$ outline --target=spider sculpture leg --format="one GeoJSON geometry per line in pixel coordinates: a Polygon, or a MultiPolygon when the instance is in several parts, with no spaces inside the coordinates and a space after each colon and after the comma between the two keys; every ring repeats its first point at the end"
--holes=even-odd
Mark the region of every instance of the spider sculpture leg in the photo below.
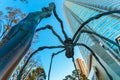
{"type": "Polygon", "coordinates": [[[86,30],[81,30],[80,34],[79,32],[80,35],[78,35],[74,42],[75,43],[77,43],[78,39],[79,41],[80,36],[82,33],[86,33],[97,36],[98,37],[107,41],[110,42],[110,43],[115,45],[119,47],[117,48],[120,48],[120,46],[115,42],[111,40],[110,39],[103,36],[95,32],[86,30]]]}
{"type": "Polygon", "coordinates": [[[112,76],[111,76],[107,70],[100,61],[98,57],[96,55],[87,45],[81,43],[77,43],[74,45],[81,46],[82,46],[89,50],[95,58],[103,68],[108,76],[110,80],[113,80],[112,76]]]}
{"type": "MultiPolygon", "coordinates": [[[[78,29],[74,35],[72,39],[73,42],[83,27],[87,24],[93,20],[98,19],[103,16],[108,15],[115,13],[120,13],[120,10],[114,10],[116,11],[111,11],[102,13],[92,17],[88,19],[84,22],[82,24],[78,29]]],[[[54,13],[54,10],[53,11],[54,13]]]]}
{"type": "Polygon", "coordinates": [[[58,55],[59,54],[64,51],[66,50],[64,49],[62,50],[52,54],[51,59],[49,70],[48,75],[48,80],[50,80],[50,75],[52,64],[54,56],[58,55]]]}
{"type": "MultiPolygon", "coordinates": [[[[86,31],[82,30],[84,31],[81,31],[84,26],[93,20],[98,19],[103,16],[115,13],[120,13],[120,10],[115,10],[117,11],[111,11],[99,14],[90,18],[84,22],[82,24],[78,29],[74,35],[72,39],[73,44],[74,43],[78,43],[77,42],[80,36],[79,35],[84,32],[89,33],[91,32],[86,31]],[[76,40],[75,41],[75,39],[76,39],[76,40]]],[[[93,34],[106,40],[119,47],[117,48],[120,49],[120,46],[113,41],[109,40],[109,39],[102,36],[96,33],[93,32],[92,31],[92,35],[93,34]]],[[[53,11],[54,11],[54,10],[53,9],[53,11]]]]}
{"type": "Polygon", "coordinates": [[[52,26],[48,25],[44,27],[40,28],[39,28],[35,31],[37,32],[41,30],[50,29],[53,33],[59,40],[62,44],[66,46],[65,49],[66,47],[66,53],[65,53],[67,58],[71,58],[74,54],[74,50],[73,46],[71,47],[72,44],[71,39],[72,38],[68,38],[68,37],[64,30],[63,26],[63,22],[62,21],[58,16],[55,10],[53,11],[56,18],[60,23],[61,25],[62,31],[65,37],[65,41],[63,41],[57,33],[53,30],[52,26]]]}
{"type": "Polygon", "coordinates": [[[103,36],[95,32],[84,30],[82,30],[81,33],[85,33],[92,34],[96,36],[101,38],[102,39],[103,39],[111,43],[112,44],[117,46],[119,50],[120,48],[120,47],[117,43],[112,40],[110,40],[110,39],[103,36]]]}
{"type": "MultiPolygon", "coordinates": [[[[27,60],[25,64],[21,70],[20,73],[24,72],[23,71],[23,70],[29,61],[32,56],[39,51],[43,50],[44,49],[48,49],[59,48],[63,48],[67,49],[67,53],[68,52],[70,51],[66,48],[64,47],[66,46],[64,42],[68,39],[68,37],[65,31],[64,32],[63,22],[62,21],[58,16],[56,12],[56,8],[54,4],[54,10],[53,11],[54,15],[59,22],[61,26],[61,28],[65,38],[65,41],[63,41],[61,37],[53,30],[52,26],[48,25],[45,27],[40,28],[35,31],[37,32],[41,30],[50,29],[52,32],[59,40],[64,46],[59,45],[61,46],[48,46],[40,47],[31,54],[27,60]]],[[[20,77],[21,77],[21,73],[20,75],[17,76],[20,77]]],[[[19,77],[18,79],[20,79],[19,77]]],[[[73,51],[73,50],[72,49],[72,51],[73,51]]]]}
{"type": "Polygon", "coordinates": [[[63,40],[62,39],[55,31],[52,27],[53,26],[47,25],[44,27],[38,28],[36,31],[36,32],[47,29],[51,30],[53,34],[57,37],[62,44],[64,44],[63,40]]]}
{"type": "MultiPolygon", "coordinates": [[[[117,43],[99,34],[95,32],[85,30],[81,30],[80,34],[81,32],[81,34],[84,33],[92,34],[101,38],[119,47],[117,43]]],[[[84,44],[79,44],[80,47],[80,45],[85,47],[91,51],[91,54],[92,52],[94,57],[95,55],[96,61],[98,59],[94,52],[86,45],[84,44]]],[[[107,74],[107,76],[108,74],[110,79],[111,77],[110,75],[105,68],[100,62],[101,61],[98,61],[102,66],[105,70],[107,74]]],[[[76,44],[78,40],[80,35],[79,36],[78,35],[74,44],[76,44]]]]}
{"type": "MultiPolygon", "coordinates": [[[[62,21],[58,16],[56,10],[56,6],[53,10],[54,15],[59,22],[61,26],[61,28],[65,38],[64,44],[66,52],[65,53],[66,57],[68,58],[72,58],[72,60],[74,64],[75,69],[76,69],[77,71],[76,66],[74,62],[74,49],[73,42],[71,38],[69,38],[64,29],[63,22],[62,21]]],[[[79,77],[78,75],[78,79],[81,79],[79,77]]]]}
{"type": "Polygon", "coordinates": [[[67,58],[72,58],[74,55],[74,49],[72,45],[74,45],[71,43],[73,43],[71,38],[69,38],[64,29],[63,22],[62,21],[58,16],[56,12],[56,8],[54,8],[53,11],[54,15],[59,22],[61,26],[62,32],[63,33],[65,38],[64,43],[65,48],[66,50],[65,54],[67,58]]]}
{"type": "Polygon", "coordinates": [[[61,26],[62,31],[64,35],[65,39],[68,39],[68,35],[66,33],[64,29],[63,22],[62,21],[57,14],[56,10],[56,6],[53,10],[53,12],[55,17],[59,22],[61,26]]]}
{"type": "Polygon", "coordinates": [[[75,71],[77,71],[78,79],[79,80],[80,80],[80,78],[78,70],[76,66],[74,56],[72,58],[73,65],[74,63],[75,71]]]}
{"type": "MultiPolygon", "coordinates": [[[[48,80],[50,80],[50,75],[52,64],[54,56],[58,55],[59,54],[64,51],[66,50],[64,48],[63,50],[56,52],[58,53],[53,53],[51,57],[51,60],[49,69],[48,76],[48,80]]],[[[78,80],[80,80],[79,74],[75,63],[74,56],[72,56],[72,60],[76,71],[77,71],[78,76],[78,80]]]]}
{"type": "Polygon", "coordinates": [[[78,41],[81,34],[81,33],[85,33],[84,32],[92,34],[97,36],[101,38],[106,40],[107,41],[108,41],[117,46],[118,46],[119,50],[120,48],[120,46],[113,41],[109,40],[109,39],[102,36],[96,33],[88,31],[83,31],[85,30],[81,31],[81,30],[84,26],[93,20],[97,19],[103,16],[115,13],[120,13],[120,10],[115,10],[117,11],[104,12],[106,13],[99,14],[90,18],[83,23],[78,29],[74,35],[72,39],[73,44],[86,47],[87,49],[91,51],[92,54],[93,52],[93,55],[98,61],[104,69],[109,77],[111,79],[109,80],[113,80],[112,76],[108,73],[106,69],[101,63],[95,54],[89,47],[84,44],[78,44],[77,41],[78,41]]]}
{"type": "Polygon", "coordinates": [[[66,50],[65,54],[67,58],[72,58],[74,55],[74,49],[73,42],[71,38],[69,38],[64,29],[63,22],[62,21],[57,14],[56,10],[56,6],[53,10],[54,15],[56,19],[57,19],[61,26],[62,32],[63,33],[65,38],[64,42],[65,50],[66,50]]]}
{"type": "MultiPolygon", "coordinates": [[[[47,49],[60,48],[64,48],[64,46],[60,46],[62,45],[58,46],[48,46],[40,47],[31,54],[27,60],[25,64],[21,70],[20,72],[21,74],[17,77],[20,77],[22,74],[23,70],[26,66],[32,56],[39,51],[44,50],[42,49],[47,49]]],[[[47,25],[44,27],[38,28],[36,31],[36,32],[47,29],[51,30],[53,34],[57,37],[62,44],[64,44],[64,42],[60,36],[56,33],[52,27],[53,26],[47,25]]],[[[21,78],[17,78],[19,79],[21,78]]]]}
{"type": "Polygon", "coordinates": [[[62,45],[58,46],[46,46],[40,47],[32,53],[30,55],[24,65],[20,71],[19,75],[17,77],[18,80],[20,80],[22,76],[24,70],[32,56],[39,51],[41,51],[45,49],[49,49],[60,48],[64,48],[64,46],[60,46],[62,45]]]}

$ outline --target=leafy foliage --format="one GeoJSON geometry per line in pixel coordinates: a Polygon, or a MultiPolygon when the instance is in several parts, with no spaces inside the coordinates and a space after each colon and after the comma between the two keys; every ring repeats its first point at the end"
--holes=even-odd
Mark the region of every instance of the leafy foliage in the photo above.
{"type": "Polygon", "coordinates": [[[26,16],[26,14],[22,12],[19,8],[7,7],[6,8],[7,13],[2,13],[4,12],[0,11],[0,24],[1,22],[0,27],[4,27],[2,28],[4,29],[1,36],[0,37],[0,38],[5,36],[6,33],[10,30],[12,26],[16,24],[26,16]]]}
{"type": "MultiPolygon", "coordinates": [[[[73,70],[72,73],[72,75],[69,74],[66,76],[65,77],[63,80],[78,80],[78,76],[79,76],[76,71],[77,70],[73,70]]],[[[85,75],[81,73],[80,76],[80,80],[88,80],[86,76],[85,75]]]]}
{"type": "MultiPolygon", "coordinates": [[[[39,65],[38,65],[36,61],[32,59],[33,60],[30,60],[26,67],[24,69],[21,79],[22,80],[26,79],[27,80],[35,80],[39,78],[41,79],[42,77],[42,80],[47,78],[46,77],[44,69],[39,65]]],[[[12,79],[13,80],[18,80],[17,76],[20,74],[20,71],[25,63],[26,63],[26,61],[31,52],[29,51],[27,55],[25,55],[23,59],[18,66],[14,71],[10,78],[10,80],[12,79]]]]}
{"type": "Polygon", "coordinates": [[[43,68],[39,67],[37,68],[32,70],[32,72],[31,72],[26,80],[35,80],[39,78],[40,77],[46,79],[46,76],[43,68]]]}
{"type": "Polygon", "coordinates": [[[72,72],[72,76],[71,74],[66,75],[64,79],[62,80],[79,80],[77,79],[78,73],[77,75],[76,70],[73,70],[72,72]]]}
{"type": "MultiPolygon", "coordinates": [[[[20,71],[25,63],[27,58],[28,58],[28,57],[30,53],[29,51],[28,54],[24,56],[23,60],[22,60],[18,66],[16,68],[12,74],[10,78],[13,80],[17,80],[17,77],[20,73],[20,71]]],[[[23,74],[22,75],[24,79],[27,75],[27,73],[29,73],[31,69],[32,69],[36,66],[36,62],[34,60],[30,60],[29,63],[24,70],[23,74]]],[[[21,78],[21,80],[22,80],[22,79],[21,78]]]]}

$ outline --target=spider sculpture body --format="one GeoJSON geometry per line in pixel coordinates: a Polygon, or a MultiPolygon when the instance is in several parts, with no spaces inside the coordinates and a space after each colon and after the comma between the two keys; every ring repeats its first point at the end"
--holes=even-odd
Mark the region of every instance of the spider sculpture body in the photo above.
{"type": "Polygon", "coordinates": [[[74,55],[74,50],[73,43],[71,38],[69,38],[64,41],[65,50],[66,50],[65,54],[67,58],[72,58],[74,55]]]}
{"type": "MultiPolygon", "coordinates": [[[[85,33],[91,34],[99,37],[107,41],[108,41],[113,44],[119,47],[119,45],[115,42],[109,39],[98,34],[94,32],[82,30],[82,29],[86,24],[95,19],[97,19],[105,15],[108,15],[114,13],[120,13],[120,10],[107,12],[101,14],[95,15],[97,16],[92,17],[87,20],[82,24],[81,25],[76,32],[72,38],[69,38],[65,31],[64,30],[63,23],[62,21],[58,16],[56,12],[56,6],[53,11],[54,15],[58,21],[59,21],[61,26],[62,32],[64,34],[65,40],[62,39],[55,31],[52,27],[53,26],[47,25],[47,26],[36,29],[36,32],[47,29],[51,30],[53,34],[57,37],[62,44],[63,45],[53,46],[44,46],[40,47],[31,54],[26,62],[26,63],[21,71],[21,73],[29,61],[32,56],[39,51],[46,49],[62,48],[64,49],[59,51],[55,53],[54,52],[51,58],[51,60],[48,76],[48,80],[49,80],[50,74],[52,63],[53,57],[58,54],[64,51],[65,51],[65,54],[67,58],[72,58],[72,60],[74,64],[76,70],[77,70],[75,65],[74,58],[74,47],[77,46],[82,46],[88,49],[91,53],[93,55],[103,68],[108,76],[109,76],[110,80],[113,80],[112,76],[108,73],[107,69],[103,66],[99,59],[93,51],[86,45],[82,43],[78,43],[78,41],[80,34],[85,33]]],[[[78,79],[80,80],[79,76],[78,79]]]]}

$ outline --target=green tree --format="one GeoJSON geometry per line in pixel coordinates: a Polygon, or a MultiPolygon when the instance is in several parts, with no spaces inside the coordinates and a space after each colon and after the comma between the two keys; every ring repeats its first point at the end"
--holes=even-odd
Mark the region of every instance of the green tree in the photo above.
{"type": "Polygon", "coordinates": [[[80,76],[81,80],[88,80],[85,74],[81,73],[80,76]]]}
{"type": "MultiPolygon", "coordinates": [[[[73,70],[71,76],[70,74],[66,76],[65,77],[63,80],[79,80],[78,77],[79,75],[78,75],[76,70],[73,70]]],[[[86,76],[82,73],[81,72],[80,76],[80,80],[88,80],[86,76]]]]}
{"type": "Polygon", "coordinates": [[[28,78],[25,80],[35,80],[39,78],[40,80],[40,78],[45,79],[46,79],[46,77],[44,69],[40,67],[37,68],[32,70],[31,74],[30,72],[28,78]]]}

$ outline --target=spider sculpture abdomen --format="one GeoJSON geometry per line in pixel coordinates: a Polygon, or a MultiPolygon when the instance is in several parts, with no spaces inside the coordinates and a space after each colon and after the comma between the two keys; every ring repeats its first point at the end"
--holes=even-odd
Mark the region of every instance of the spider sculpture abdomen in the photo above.
{"type": "Polygon", "coordinates": [[[66,49],[66,50],[65,54],[67,58],[72,58],[74,55],[74,49],[73,48],[70,48],[66,49]]]}
{"type": "Polygon", "coordinates": [[[65,40],[64,43],[66,51],[65,54],[67,58],[72,58],[74,55],[74,49],[73,45],[72,40],[73,39],[69,38],[65,40]]]}

